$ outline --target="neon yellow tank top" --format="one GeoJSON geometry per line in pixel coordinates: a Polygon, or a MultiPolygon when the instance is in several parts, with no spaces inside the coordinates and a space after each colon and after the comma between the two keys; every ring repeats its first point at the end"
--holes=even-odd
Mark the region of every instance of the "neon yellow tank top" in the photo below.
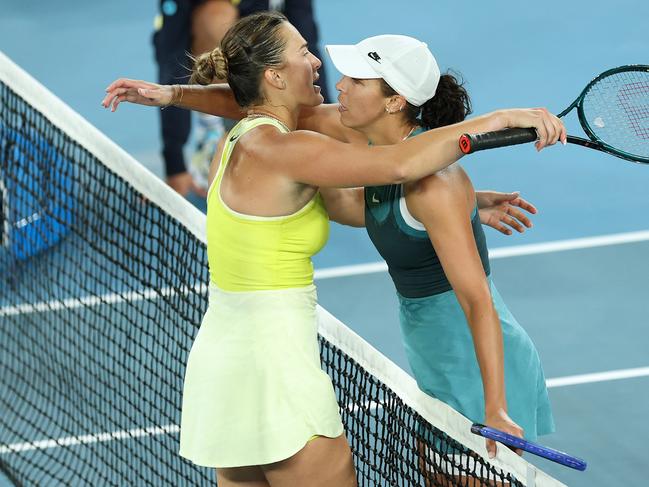
{"type": "Polygon", "coordinates": [[[286,133],[286,128],[273,118],[262,117],[253,119],[243,119],[228,134],[218,170],[207,197],[207,251],[211,280],[221,289],[228,291],[250,291],[295,288],[313,284],[313,266],[311,257],[321,250],[329,237],[329,218],[319,193],[302,208],[289,216],[267,217],[241,214],[228,207],[222,199],[220,190],[221,182],[234,147],[240,136],[260,125],[269,124],[286,133]]]}

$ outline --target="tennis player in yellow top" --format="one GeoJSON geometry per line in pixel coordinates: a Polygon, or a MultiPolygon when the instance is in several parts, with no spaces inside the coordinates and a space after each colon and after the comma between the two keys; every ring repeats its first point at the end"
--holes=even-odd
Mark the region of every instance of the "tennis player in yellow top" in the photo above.
{"type": "MultiPolygon", "coordinates": [[[[540,134],[539,148],[565,138],[563,123],[543,110],[504,110],[414,136],[398,145],[369,147],[365,145],[345,143],[314,132],[295,130],[301,109],[323,103],[315,82],[321,62],[309,52],[304,39],[281,14],[265,12],[242,19],[229,30],[219,47],[196,62],[195,79],[206,84],[215,78],[227,78],[237,103],[248,115],[231,131],[208,196],[208,252],[210,268],[210,303],[191,351],[186,372],[181,428],[180,454],[200,465],[216,467],[219,486],[275,487],[294,486],[356,486],[351,454],[344,433],[332,385],[320,367],[316,330],[316,300],[311,257],[325,244],[328,230],[328,216],[319,193],[319,187],[358,187],[413,181],[442,169],[461,157],[457,142],[460,134],[512,127],[535,127],[540,134]]],[[[110,106],[139,97],[137,89],[120,86],[122,79],[112,85],[103,105],[110,106]]],[[[182,89],[175,87],[171,102],[181,103],[182,89]]]]}

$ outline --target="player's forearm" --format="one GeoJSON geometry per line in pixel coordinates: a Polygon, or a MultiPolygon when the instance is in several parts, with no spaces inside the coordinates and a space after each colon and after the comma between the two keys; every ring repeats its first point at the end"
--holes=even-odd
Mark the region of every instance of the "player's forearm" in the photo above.
{"type": "Polygon", "coordinates": [[[335,222],[343,225],[355,227],[365,227],[365,222],[363,188],[321,188],[320,191],[325,203],[330,219],[335,222]]]}
{"type": "Polygon", "coordinates": [[[240,106],[236,102],[233,94],[228,84],[223,83],[204,86],[200,85],[182,85],[182,95],[174,105],[183,108],[237,120],[244,116],[240,106]]]}
{"type": "Polygon", "coordinates": [[[488,206],[491,206],[491,202],[489,200],[488,196],[488,192],[481,191],[476,189],[475,193],[476,201],[478,209],[482,209],[488,206]]]}
{"type": "Polygon", "coordinates": [[[482,377],[485,402],[485,410],[487,415],[501,409],[507,411],[504,375],[504,351],[502,333],[498,316],[492,306],[487,309],[477,310],[468,313],[467,317],[473,338],[475,351],[482,377]]]}

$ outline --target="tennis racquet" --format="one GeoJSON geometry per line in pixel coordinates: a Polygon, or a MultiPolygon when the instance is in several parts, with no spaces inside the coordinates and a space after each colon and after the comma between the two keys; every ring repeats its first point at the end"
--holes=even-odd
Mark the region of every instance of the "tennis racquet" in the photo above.
{"type": "Polygon", "coordinates": [[[490,439],[497,441],[511,447],[520,449],[577,470],[584,471],[588,464],[583,460],[565,453],[512,435],[497,429],[482,425],[483,424],[475,423],[471,427],[472,433],[490,439]]]}
{"type": "MultiPolygon", "coordinates": [[[[588,139],[569,135],[566,142],[602,151],[623,159],[640,163],[649,163],[649,65],[627,65],[605,71],[590,82],[572,104],[557,116],[561,118],[576,107],[579,121],[588,139]]],[[[534,128],[515,128],[477,134],[465,134],[460,137],[459,143],[461,151],[466,154],[482,150],[531,142],[538,139],[534,128]]]]}

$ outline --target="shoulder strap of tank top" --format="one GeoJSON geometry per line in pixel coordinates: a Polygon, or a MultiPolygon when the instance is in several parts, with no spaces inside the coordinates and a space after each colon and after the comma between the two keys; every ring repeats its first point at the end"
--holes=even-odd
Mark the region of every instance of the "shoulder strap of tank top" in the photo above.
{"type": "Polygon", "coordinates": [[[249,131],[261,125],[273,125],[282,132],[287,133],[286,128],[278,121],[270,117],[260,117],[255,119],[244,118],[235,125],[228,134],[223,149],[218,169],[208,193],[208,200],[213,189],[219,187],[224,173],[234,148],[240,137],[249,131]]]}

